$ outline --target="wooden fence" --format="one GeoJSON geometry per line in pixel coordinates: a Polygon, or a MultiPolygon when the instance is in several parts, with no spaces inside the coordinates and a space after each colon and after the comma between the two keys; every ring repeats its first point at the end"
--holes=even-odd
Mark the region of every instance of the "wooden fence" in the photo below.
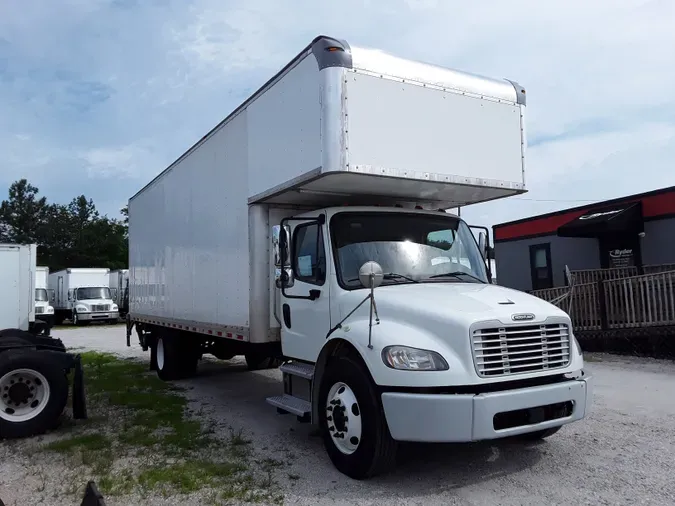
{"type": "Polygon", "coordinates": [[[617,279],[607,279],[589,283],[575,284],[571,287],[561,287],[532,291],[532,294],[553,303],[570,314],[575,328],[579,330],[606,330],[654,326],[664,326],[675,325],[675,270],[665,270],[660,272],[617,279]]]}
{"type": "MultiPolygon", "coordinates": [[[[640,274],[637,267],[633,267],[600,269],[578,270],[570,271],[575,284],[596,283],[600,281],[619,279],[641,275],[640,274]]],[[[643,266],[643,274],[649,274],[668,271],[675,271],[675,264],[659,264],[655,265],[647,265],[643,266]]]]}

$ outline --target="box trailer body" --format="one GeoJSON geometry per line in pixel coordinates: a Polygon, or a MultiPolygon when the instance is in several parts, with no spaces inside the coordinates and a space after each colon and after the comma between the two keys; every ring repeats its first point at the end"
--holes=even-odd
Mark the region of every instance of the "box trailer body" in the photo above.
{"type": "Polygon", "coordinates": [[[583,418],[590,400],[591,379],[582,372],[583,360],[567,314],[540,299],[490,284],[484,233],[478,243],[463,220],[442,210],[525,193],[525,92],[521,85],[394,57],[380,51],[353,48],[343,41],[319,36],[278,74],[129,201],[129,264],[130,306],[126,339],[135,326],[142,346],[152,351],[151,364],[165,380],[192,374],[202,352],[225,358],[244,353],[251,369],[260,366],[263,355],[283,360],[284,393],[267,400],[279,410],[319,425],[326,434],[326,448],[337,468],[353,477],[364,477],[379,472],[396,441],[467,441],[523,434],[547,435],[567,423],[583,418]],[[377,423],[387,448],[360,443],[362,423],[377,423]],[[513,409],[527,417],[546,412],[534,423],[507,422],[499,428],[492,421],[513,409]],[[348,403],[369,410],[347,426],[348,403]],[[520,338],[536,344],[525,357],[514,356],[520,338]],[[371,394],[385,415],[369,411],[371,394]],[[362,383],[350,386],[345,370],[362,383]],[[467,391],[465,395],[447,396],[452,389],[467,391]],[[431,413],[420,422],[419,411],[431,413]]]}
{"type": "Polygon", "coordinates": [[[83,374],[79,356],[67,353],[62,342],[49,336],[49,324],[39,319],[48,317],[47,310],[41,311],[36,319],[36,309],[45,307],[45,302],[48,269],[36,266],[37,245],[0,244],[0,440],[26,437],[41,434],[54,428],[62,414],[68,400],[69,386],[68,374],[73,369],[72,412],[74,419],[86,419],[83,374]]]}
{"type": "Polygon", "coordinates": [[[49,268],[45,266],[37,266],[35,272],[35,318],[44,322],[50,327],[53,325],[54,313],[54,309],[50,302],[52,300],[48,288],[48,284],[49,268]]]}
{"type": "Polygon", "coordinates": [[[71,319],[76,324],[93,321],[101,321],[116,322],[119,317],[119,309],[112,299],[109,284],[109,276],[110,270],[106,268],[70,268],[48,274],[48,287],[52,294],[56,320],[60,323],[65,319],[71,319]]]}
{"type": "Polygon", "coordinates": [[[0,291],[0,329],[15,328],[25,331],[29,331],[35,322],[35,295],[36,245],[0,244],[0,291]]]}
{"type": "Polygon", "coordinates": [[[120,316],[123,317],[128,313],[128,287],[129,273],[128,269],[121,269],[117,270],[114,270],[109,273],[109,285],[113,301],[119,308],[120,316]]]}

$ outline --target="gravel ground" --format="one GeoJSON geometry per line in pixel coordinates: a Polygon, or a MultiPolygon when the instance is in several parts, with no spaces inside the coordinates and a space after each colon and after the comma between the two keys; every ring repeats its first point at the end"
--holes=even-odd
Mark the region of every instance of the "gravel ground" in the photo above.
{"type": "MultiPolygon", "coordinates": [[[[247,372],[241,360],[225,362],[208,361],[201,365],[199,377],[180,383],[188,388],[187,395],[194,405],[202,408],[203,415],[219,421],[220,425],[243,429],[254,442],[257,452],[285,463],[277,475],[285,496],[284,504],[305,505],[379,504],[396,505],[586,505],[675,505],[675,483],[671,477],[675,458],[675,366],[672,362],[595,354],[587,357],[589,369],[596,381],[593,411],[586,420],[566,427],[555,436],[542,443],[522,444],[501,442],[455,445],[410,445],[403,448],[398,469],[391,475],[364,482],[353,481],[337,472],[326,456],[320,438],[314,436],[307,425],[299,424],[293,416],[279,416],[263,399],[281,390],[279,371],[247,372]]],[[[67,347],[107,351],[149,359],[136,344],[127,349],[123,326],[54,329],[54,335],[63,339],[67,347]]],[[[22,464],[9,459],[0,446],[0,497],[18,497],[15,504],[29,504],[31,495],[5,489],[9,483],[4,477],[19,470],[22,464]]],[[[200,504],[168,498],[149,498],[148,504],[200,504]]],[[[38,485],[26,482],[24,490],[38,485]]],[[[110,499],[109,505],[123,504],[110,499]]]]}

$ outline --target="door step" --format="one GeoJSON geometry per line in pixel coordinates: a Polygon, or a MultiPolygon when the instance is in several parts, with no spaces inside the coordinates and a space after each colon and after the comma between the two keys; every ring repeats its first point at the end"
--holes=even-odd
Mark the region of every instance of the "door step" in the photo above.
{"type": "Polygon", "coordinates": [[[315,369],[313,365],[300,362],[290,362],[284,364],[280,366],[280,371],[283,373],[302,378],[308,380],[313,380],[314,370],[315,369]]]}
{"type": "Polygon", "coordinates": [[[310,415],[311,411],[311,403],[305,400],[286,394],[282,395],[267,398],[266,401],[270,404],[283,412],[291,413],[296,415],[299,417],[305,417],[310,415]]]}

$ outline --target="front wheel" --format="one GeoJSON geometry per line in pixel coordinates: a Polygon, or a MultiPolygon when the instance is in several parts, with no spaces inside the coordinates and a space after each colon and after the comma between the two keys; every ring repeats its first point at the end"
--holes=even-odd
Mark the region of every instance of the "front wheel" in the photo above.
{"type": "Polygon", "coordinates": [[[397,442],[391,437],[379,396],[365,366],[349,357],[340,357],[329,362],[321,383],[319,397],[319,422],[327,452],[335,467],[344,474],[352,478],[361,480],[387,472],[395,465],[397,442]]]}

